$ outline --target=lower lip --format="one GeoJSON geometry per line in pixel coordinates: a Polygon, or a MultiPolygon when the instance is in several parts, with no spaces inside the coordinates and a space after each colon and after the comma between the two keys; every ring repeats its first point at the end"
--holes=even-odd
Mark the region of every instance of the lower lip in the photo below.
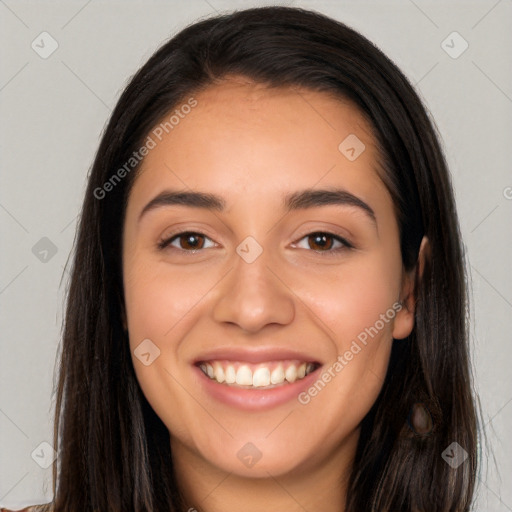
{"type": "Polygon", "coordinates": [[[208,395],[221,402],[239,409],[251,411],[258,410],[258,411],[270,409],[295,399],[296,400],[299,394],[304,391],[316,381],[320,367],[303,378],[292,383],[286,384],[268,389],[247,389],[221,384],[205,375],[203,371],[194,365],[194,370],[198,372],[200,384],[208,395]]]}

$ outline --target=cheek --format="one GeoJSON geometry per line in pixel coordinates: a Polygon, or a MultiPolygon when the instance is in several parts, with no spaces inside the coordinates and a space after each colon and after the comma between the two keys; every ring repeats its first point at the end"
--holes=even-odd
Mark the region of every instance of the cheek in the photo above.
{"type": "MultiPolygon", "coordinates": [[[[295,280],[298,288],[302,288],[302,295],[328,328],[327,332],[339,349],[343,349],[364,330],[374,325],[393,305],[399,299],[401,263],[391,263],[377,254],[359,258],[338,267],[333,271],[319,275],[313,279],[309,276],[303,277],[299,280],[295,280]]],[[[391,334],[394,315],[392,310],[388,315],[392,319],[382,327],[382,334],[391,334]]]]}
{"type": "Polygon", "coordinates": [[[167,339],[175,325],[189,313],[208,290],[206,279],[192,278],[183,272],[177,271],[171,272],[156,261],[153,265],[139,265],[127,266],[125,276],[125,298],[129,332],[136,339],[154,336],[159,339],[167,339]]]}
{"type": "MultiPolygon", "coordinates": [[[[400,259],[388,258],[378,253],[355,259],[345,265],[340,265],[336,271],[318,279],[303,278],[300,283],[309,307],[324,324],[324,332],[329,336],[332,347],[332,360],[327,364],[325,370],[330,374],[324,378],[329,381],[328,390],[316,404],[339,403],[341,411],[355,422],[359,421],[369,409],[375,400],[382,386],[387,369],[392,343],[392,332],[396,311],[393,307],[399,298],[401,267],[400,259]]],[[[317,412],[322,415],[321,409],[317,412]]],[[[318,388],[323,389],[321,384],[318,388]]]]}
{"type": "Polygon", "coordinates": [[[155,261],[148,262],[128,261],[125,270],[125,299],[132,360],[137,379],[146,398],[154,410],[170,430],[176,435],[187,437],[186,423],[174,414],[178,409],[186,419],[198,414],[188,394],[183,392],[181,383],[185,382],[186,371],[177,365],[180,340],[192,327],[194,307],[208,289],[204,278],[196,288],[183,272],[167,270],[155,261]],[[147,366],[137,356],[139,346],[144,346],[144,352],[150,352],[151,360],[156,352],[152,345],[142,345],[143,340],[149,339],[159,349],[158,356],[147,366]]]}

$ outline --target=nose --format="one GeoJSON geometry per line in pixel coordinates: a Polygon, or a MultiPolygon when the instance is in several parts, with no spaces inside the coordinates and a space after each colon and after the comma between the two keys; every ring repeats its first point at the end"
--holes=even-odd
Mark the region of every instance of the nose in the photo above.
{"type": "Polygon", "coordinates": [[[213,309],[213,317],[216,322],[234,324],[248,332],[257,332],[267,325],[272,324],[286,325],[292,322],[295,314],[294,295],[288,286],[280,279],[278,271],[268,262],[265,250],[255,261],[248,263],[238,256],[235,259],[234,266],[217,291],[218,296],[213,309]]]}

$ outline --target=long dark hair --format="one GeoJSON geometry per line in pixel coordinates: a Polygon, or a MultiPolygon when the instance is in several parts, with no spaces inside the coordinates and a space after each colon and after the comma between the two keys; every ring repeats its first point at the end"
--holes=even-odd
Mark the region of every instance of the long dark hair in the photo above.
{"type": "Polygon", "coordinates": [[[119,99],[103,135],[90,175],[76,238],[68,293],[57,388],[54,443],[59,455],[53,472],[54,512],[87,511],[180,511],[186,509],[175,481],[168,430],[145,399],[135,375],[123,322],[124,309],[121,253],[121,236],[127,197],[138,167],[126,168],[126,164],[145,142],[151,130],[170,112],[200,90],[231,74],[245,76],[263,84],[323,91],[352,102],[371,123],[379,149],[382,178],[393,199],[400,230],[401,253],[405,270],[415,270],[421,238],[426,235],[430,241],[422,277],[416,270],[416,297],[415,328],[406,340],[394,340],[388,372],[379,397],[361,424],[361,433],[348,490],[347,511],[468,511],[473,495],[477,462],[477,425],[468,355],[468,315],[465,264],[452,189],[446,163],[435,129],[414,89],[395,65],[371,42],[345,25],[316,12],[286,7],[266,7],[239,11],[199,21],[187,27],[162,46],[134,76],[119,99]],[[454,469],[441,454],[455,441],[467,454],[467,459],[454,469]],[[426,433],[418,431],[411,420],[419,409],[428,416],[430,427],[426,433]]]}

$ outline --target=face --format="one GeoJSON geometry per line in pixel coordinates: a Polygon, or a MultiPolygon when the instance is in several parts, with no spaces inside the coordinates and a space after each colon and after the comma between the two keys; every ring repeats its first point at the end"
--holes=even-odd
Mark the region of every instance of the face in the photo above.
{"type": "Polygon", "coordinates": [[[123,236],[123,271],[127,324],[135,372],[146,398],[170,431],[173,455],[201,467],[215,467],[234,474],[257,477],[290,474],[328,464],[357,440],[359,424],[374,403],[383,384],[393,338],[405,338],[413,328],[412,313],[397,303],[409,294],[412,279],[403,271],[399,243],[399,233],[392,200],[379,176],[375,143],[370,127],[354,106],[319,92],[269,88],[235,77],[193,96],[198,103],[170,129],[153,132],[154,146],[144,159],[127,204],[123,236]]]}

